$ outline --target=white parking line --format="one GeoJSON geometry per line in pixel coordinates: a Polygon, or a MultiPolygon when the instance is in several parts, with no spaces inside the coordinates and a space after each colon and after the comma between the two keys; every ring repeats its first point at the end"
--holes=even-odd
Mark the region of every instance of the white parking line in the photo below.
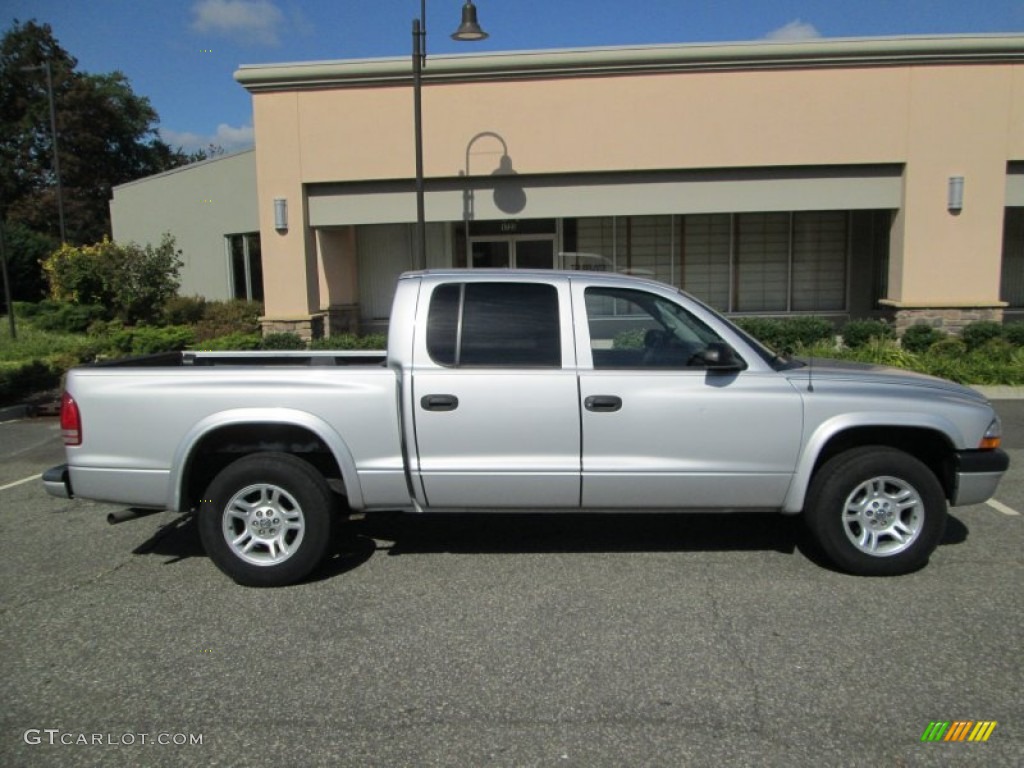
{"type": "Polygon", "coordinates": [[[996,510],[1005,515],[1012,516],[1020,516],[1020,513],[1012,508],[994,499],[989,499],[986,504],[996,510]]]}
{"type": "Polygon", "coordinates": [[[9,489],[40,479],[43,475],[37,474],[8,484],[0,486],[0,492],[9,489]]]}

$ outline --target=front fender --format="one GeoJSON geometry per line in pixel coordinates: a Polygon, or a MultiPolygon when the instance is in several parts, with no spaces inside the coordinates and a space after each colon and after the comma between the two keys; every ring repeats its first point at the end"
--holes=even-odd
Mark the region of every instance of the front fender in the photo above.
{"type": "Polygon", "coordinates": [[[168,508],[180,512],[186,511],[185,482],[187,478],[185,470],[189,463],[195,448],[204,437],[213,431],[224,427],[260,423],[268,423],[301,427],[307,429],[323,441],[333,455],[341,471],[350,506],[355,509],[363,508],[363,496],[354,459],[345,441],[326,421],[315,415],[302,410],[286,408],[244,408],[223,411],[209,415],[198,422],[183,436],[175,451],[170,474],[168,508]]]}
{"type": "Polygon", "coordinates": [[[863,412],[851,412],[837,415],[822,422],[809,436],[802,447],[795,473],[783,506],[783,513],[794,514],[801,512],[817,461],[830,441],[846,431],[858,428],[878,428],[882,429],[905,428],[924,429],[940,433],[955,447],[963,447],[965,443],[961,431],[952,421],[940,415],[927,413],[863,412]]]}

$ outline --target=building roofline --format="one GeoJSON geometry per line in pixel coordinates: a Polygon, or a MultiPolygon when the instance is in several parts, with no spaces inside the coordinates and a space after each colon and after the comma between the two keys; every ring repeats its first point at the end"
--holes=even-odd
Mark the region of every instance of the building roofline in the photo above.
{"type": "Polygon", "coordinates": [[[204,166],[241,157],[243,155],[255,152],[255,147],[251,147],[246,149],[210,158],[200,161],[189,163],[158,173],[136,179],[113,186],[112,190],[116,190],[132,186],[133,185],[191,170],[204,166]]]}
{"type": "MultiPolygon", "coordinates": [[[[974,63],[1024,63],[1024,34],[994,34],[982,35],[922,36],[818,39],[803,41],[767,41],[538,50],[461,55],[432,55],[423,74],[427,82],[453,82],[593,76],[671,72],[974,63]]],[[[250,92],[332,87],[336,88],[405,85],[412,79],[410,57],[301,62],[240,66],[233,77],[250,92]]]]}

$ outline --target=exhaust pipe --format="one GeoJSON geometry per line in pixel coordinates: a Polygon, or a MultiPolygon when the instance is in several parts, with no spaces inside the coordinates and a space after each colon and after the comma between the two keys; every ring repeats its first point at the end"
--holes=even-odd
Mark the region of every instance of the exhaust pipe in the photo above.
{"type": "Polygon", "coordinates": [[[164,511],[157,509],[131,508],[107,514],[107,520],[108,524],[113,525],[137,519],[164,511]]]}

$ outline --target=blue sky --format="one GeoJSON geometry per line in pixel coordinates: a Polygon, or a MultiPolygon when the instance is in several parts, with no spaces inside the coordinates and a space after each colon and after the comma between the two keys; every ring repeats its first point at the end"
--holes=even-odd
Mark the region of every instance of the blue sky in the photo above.
{"type": "MultiPolygon", "coordinates": [[[[79,69],[90,72],[123,71],[137,93],[148,97],[159,114],[161,133],[169,143],[190,150],[213,142],[232,152],[252,144],[251,96],[232,79],[238,64],[411,55],[411,20],[419,14],[420,0],[0,0],[0,27],[6,31],[15,19],[50,23],[61,45],[79,60],[79,69]]],[[[482,43],[457,43],[447,38],[459,23],[462,0],[427,0],[428,51],[432,54],[581,47],[754,40],[781,36],[795,38],[987,33],[1024,33],[1024,0],[749,0],[476,0],[480,23],[491,37],[482,43]]]]}

